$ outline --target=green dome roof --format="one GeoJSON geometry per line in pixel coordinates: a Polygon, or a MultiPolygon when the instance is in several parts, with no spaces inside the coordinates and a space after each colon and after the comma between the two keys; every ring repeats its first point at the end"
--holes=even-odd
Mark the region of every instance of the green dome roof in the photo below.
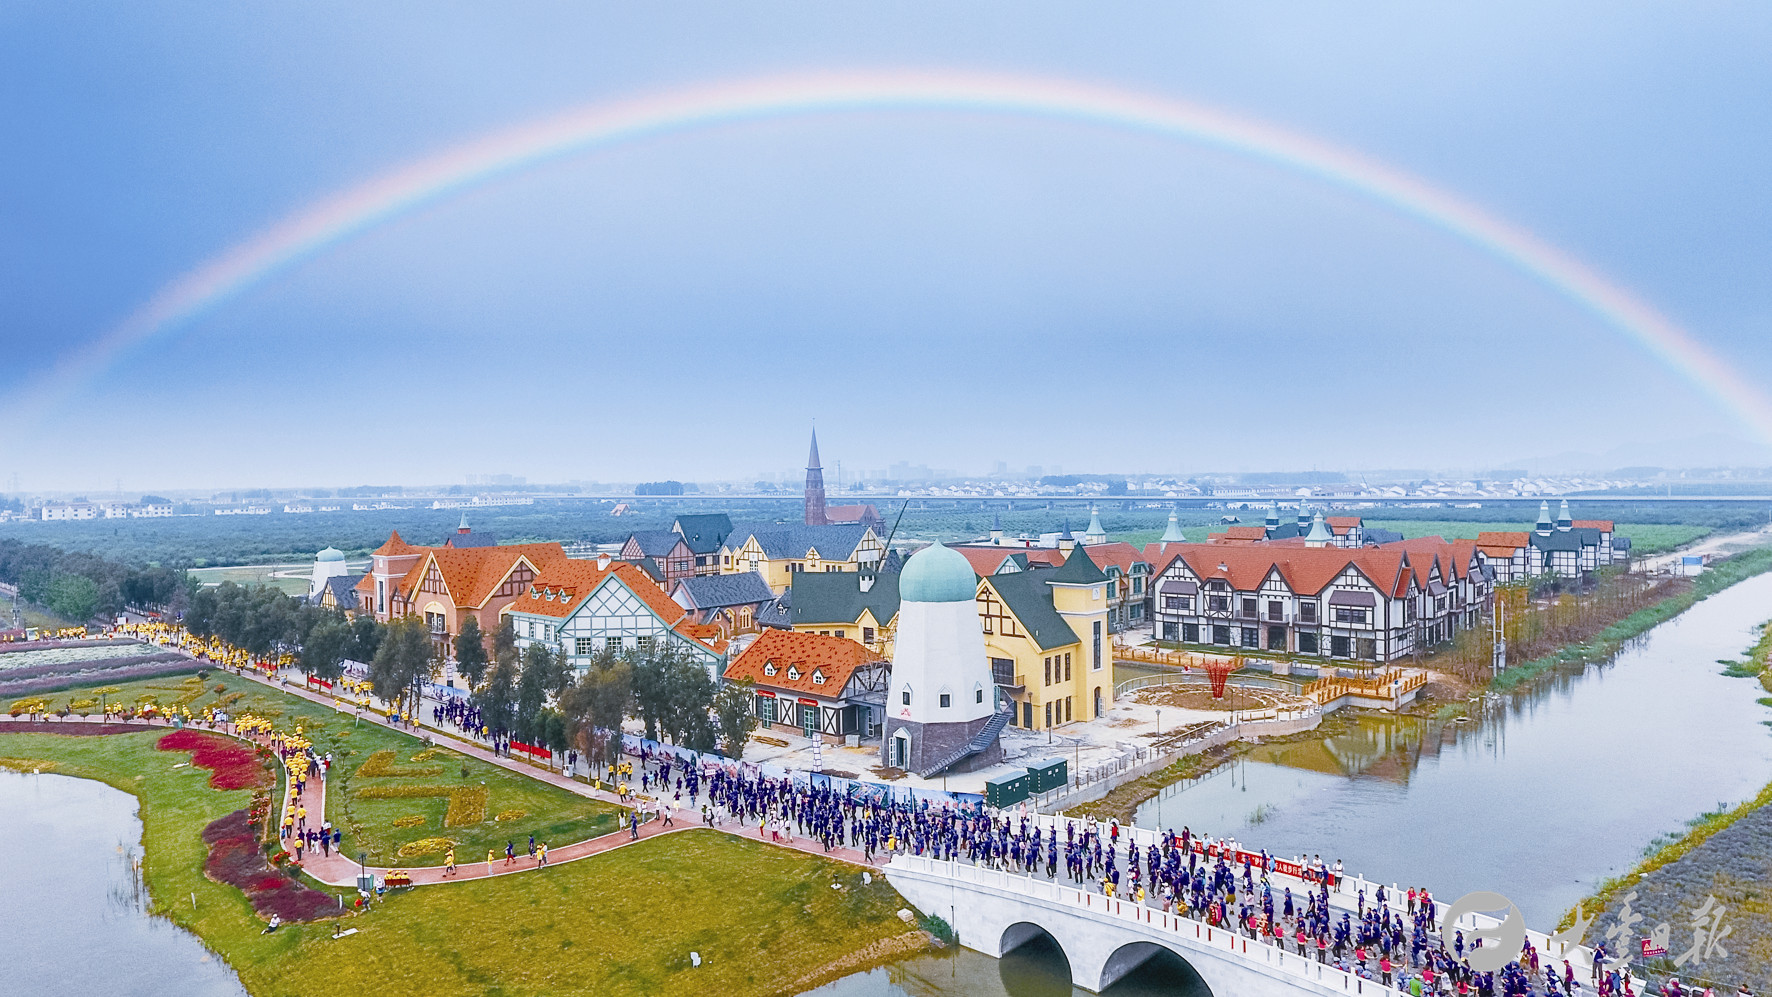
{"type": "Polygon", "coordinates": [[[959,552],[940,544],[934,544],[916,553],[906,563],[899,578],[899,593],[902,601],[927,603],[970,602],[975,598],[977,582],[970,563],[959,552]]]}
{"type": "Polygon", "coordinates": [[[322,561],[345,561],[345,556],[341,551],[332,547],[328,547],[319,552],[317,556],[317,560],[322,561]]]}

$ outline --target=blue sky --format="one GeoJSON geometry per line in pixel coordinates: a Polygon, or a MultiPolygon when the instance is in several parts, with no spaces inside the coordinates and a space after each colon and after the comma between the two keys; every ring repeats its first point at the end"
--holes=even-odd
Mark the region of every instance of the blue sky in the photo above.
{"type": "MultiPolygon", "coordinates": [[[[798,465],[808,421],[817,418],[827,460],[873,469],[901,460],[982,472],[995,461],[1111,471],[1429,466],[1478,469],[1533,455],[1749,431],[1614,331],[1491,256],[1352,193],[1218,151],[1089,125],[898,110],[816,116],[694,131],[560,161],[466,192],[339,245],[149,343],[8,432],[0,459],[28,490],[185,487],[459,481],[464,474],[507,471],[537,480],[735,477],[798,465]],[[130,451],[123,463],[72,455],[130,451]]],[[[90,5],[11,2],[0,15],[0,402],[14,397],[183,272],[314,199],[481,134],[589,102],[785,71],[917,67],[1062,77],[1211,104],[1361,151],[1451,190],[1577,255],[1670,316],[1753,380],[1772,377],[1772,9],[1762,5],[1540,4],[522,4],[90,5]]]]}

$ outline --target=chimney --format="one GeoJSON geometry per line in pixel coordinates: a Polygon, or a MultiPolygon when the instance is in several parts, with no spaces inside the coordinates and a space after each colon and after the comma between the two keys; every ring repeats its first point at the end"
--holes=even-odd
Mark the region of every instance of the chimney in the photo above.
{"type": "Polygon", "coordinates": [[[597,561],[597,565],[600,570],[607,570],[611,563],[612,558],[605,552],[600,552],[597,561]]]}

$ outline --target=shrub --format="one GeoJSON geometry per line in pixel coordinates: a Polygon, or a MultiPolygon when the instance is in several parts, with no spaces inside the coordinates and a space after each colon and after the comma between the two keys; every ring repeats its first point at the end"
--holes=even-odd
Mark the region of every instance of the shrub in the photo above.
{"type": "Polygon", "coordinates": [[[411,815],[398,818],[392,822],[392,826],[398,828],[402,828],[425,825],[428,821],[428,818],[422,815],[411,815]]]}
{"type": "Polygon", "coordinates": [[[401,845],[397,851],[397,855],[401,858],[410,858],[422,855],[440,854],[454,846],[455,842],[450,839],[438,837],[431,837],[418,839],[401,845]]]}
{"type": "Polygon", "coordinates": [[[241,889],[261,917],[278,916],[289,922],[318,920],[335,910],[338,902],[333,895],[313,889],[275,870],[256,847],[248,812],[241,810],[225,815],[205,827],[201,835],[211,848],[205,862],[205,873],[211,879],[241,889]]]}

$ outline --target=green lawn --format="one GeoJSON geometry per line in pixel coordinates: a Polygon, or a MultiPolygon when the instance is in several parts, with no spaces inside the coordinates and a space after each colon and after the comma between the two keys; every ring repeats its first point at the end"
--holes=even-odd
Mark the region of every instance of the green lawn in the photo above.
{"type": "MultiPolygon", "coordinates": [[[[399,855],[400,846],[422,839],[446,838],[456,843],[458,860],[483,855],[488,848],[502,851],[508,839],[525,848],[528,835],[555,846],[611,832],[618,827],[622,810],[444,748],[426,749],[419,739],[266,687],[257,682],[217,670],[206,680],[161,678],[123,684],[109,701],[131,703],[152,694],[163,707],[201,690],[189,703],[193,713],[225,699],[233,712],[270,717],[279,728],[292,731],[298,722],[321,754],[333,752],[335,762],[328,790],[327,816],[343,833],[341,848],[349,856],[366,850],[370,864],[421,866],[442,864],[441,852],[399,855]],[[484,787],[485,805],[472,824],[444,826],[452,792],[477,793],[484,787]],[[362,776],[357,773],[374,754],[390,750],[395,774],[362,776]],[[375,793],[402,790],[435,794],[382,798],[375,793]],[[419,818],[402,827],[394,822],[419,818]]],[[[46,694],[52,705],[96,697],[88,689],[46,694]]]]}
{"type": "Polygon", "coordinates": [[[231,581],[239,585],[250,587],[267,584],[291,595],[306,595],[313,566],[311,562],[268,565],[256,565],[190,569],[190,574],[202,584],[208,585],[231,581]],[[275,577],[276,572],[298,572],[302,577],[275,577]]]}
{"type": "Polygon", "coordinates": [[[796,982],[844,955],[907,930],[893,914],[906,904],[879,876],[866,886],[852,867],[712,831],[692,829],[546,870],[391,894],[371,912],[347,921],[359,933],[333,941],[330,924],[292,925],[266,936],[242,893],[204,878],[201,828],[210,820],[246,805],[250,793],[210,790],[204,770],[172,769],[184,754],[159,752],[152,746],[163,730],[105,737],[0,734],[0,759],[103,781],[140,797],[146,855],[144,870],[158,911],[199,936],[234,968],[254,997],[327,997],[362,994],[499,995],[718,993],[730,997],[792,992],[796,982]],[[699,951],[704,964],[691,968],[689,951],[699,951]]]}

